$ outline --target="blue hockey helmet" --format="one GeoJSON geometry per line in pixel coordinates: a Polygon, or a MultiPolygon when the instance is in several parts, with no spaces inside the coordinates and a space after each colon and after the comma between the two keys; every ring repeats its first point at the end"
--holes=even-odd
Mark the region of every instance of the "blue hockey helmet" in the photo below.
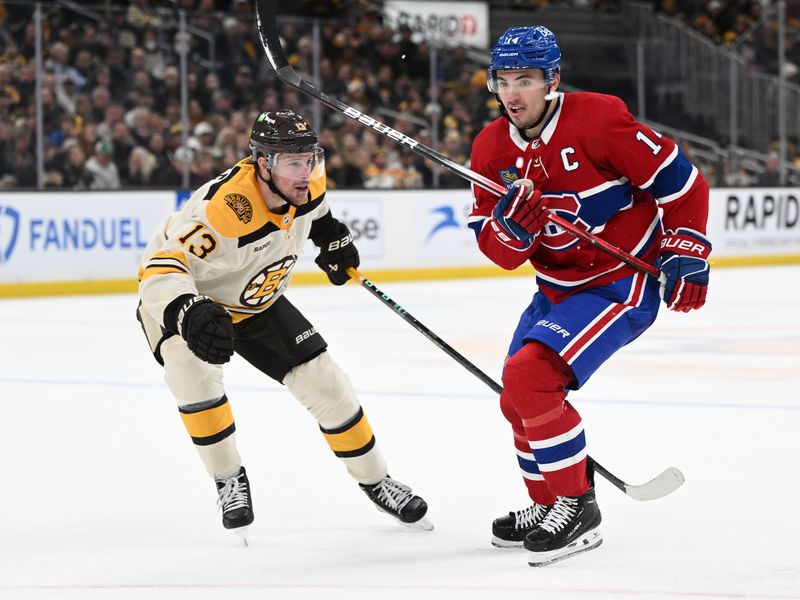
{"type": "Polygon", "coordinates": [[[492,87],[491,82],[496,81],[496,74],[498,70],[524,69],[543,69],[545,76],[545,81],[549,86],[554,81],[556,73],[560,71],[561,52],[553,32],[543,26],[511,27],[503,33],[492,48],[488,77],[490,90],[495,91],[492,87]]]}

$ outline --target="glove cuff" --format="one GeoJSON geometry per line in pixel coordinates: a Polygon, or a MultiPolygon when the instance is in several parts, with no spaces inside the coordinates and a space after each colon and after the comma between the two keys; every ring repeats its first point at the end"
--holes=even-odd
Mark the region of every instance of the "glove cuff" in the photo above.
{"type": "Polygon", "coordinates": [[[711,252],[711,245],[701,234],[687,230],[680,229],[673,233],[668,233],[662,238],[660,248],[660,253],[671,252],[678,254],[706,260],[711,252]]]}

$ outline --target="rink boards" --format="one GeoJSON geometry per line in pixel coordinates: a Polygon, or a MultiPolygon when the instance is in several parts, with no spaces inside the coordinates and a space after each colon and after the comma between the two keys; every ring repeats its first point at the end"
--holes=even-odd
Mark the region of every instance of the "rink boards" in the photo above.
{"type": "MultiPolygon", "coordinates": [[[[153,231],[166,215],[180,207],[187,194],[173,191],[138,192],[0,192],[0,297],[124,291],[135,291],[139,258],[153,231]]],[[[383,280],[468,277],[510,274],[492,264],[478,251],[473,233],[466,225],[472,199],[468,190],[373,191],[329,191],[333,214],[346,223],[354,235],[361,257],[361,269],[369,276],[383,280]]],[[[712,257],[714,266],[800,263],[800,190],[759,188],[741,189],[712,189],[708,233],[714,245],[712,257]]],[[[320,283],[326,280],[313,261],[316,251],[310,241],[296,268],[294,283],[320,283]]],[[[527,267],[511,274],[530,274],[527,267]]]]}

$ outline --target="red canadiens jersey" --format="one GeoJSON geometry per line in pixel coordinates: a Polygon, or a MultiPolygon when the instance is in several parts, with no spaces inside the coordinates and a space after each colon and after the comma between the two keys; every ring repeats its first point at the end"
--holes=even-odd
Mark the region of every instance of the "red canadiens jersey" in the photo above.
{"type": "MultiPolygon", "coordinates": [[[[708,205],[708,186],[699,171],[686,158],[675,143],[636,121],[619,98],[595,93],[558,93],[556,108],[537,139],[528,140],[505,118],[498,118],[480,132],[473,144],[471,166],[473,170],[508,187],[517,179],[529,178],[548,200],[550,209],[560,216],[613,245],[649,263],[655,259],[663,233],[681,228],[705,234],[708,205]]],[[[532,245],[527,246],[505,236],[491,215],[498,198],[492,193],[473,185],[474,202],[469,223],[477,235],[480,249],[494,262],[505,269],[514,269],[529,260],[536,270],[538,287],[552,301],[557,302],[571,294],[589,287],[604,285],[632,275],[633,269],[617,259],[552,224],[548,224],[532,245]]]]}

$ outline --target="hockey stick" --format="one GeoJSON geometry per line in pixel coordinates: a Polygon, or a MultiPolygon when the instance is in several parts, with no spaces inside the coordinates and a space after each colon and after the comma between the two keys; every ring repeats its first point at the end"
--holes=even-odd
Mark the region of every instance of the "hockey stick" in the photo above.
{"type": "MultiPolygon", "coordinates": [[[[352,277],[360,282],[362,286],[443,351],[484,383],[497,394],[502,393],[503,387],[496,382],[414,317],[405,309],[380,290],[374,284],[355,268],[348,268],[347,272],[352,277]]],[[[641,485],[631,485],[611,473],[591,457],[587,455],[587,462],[591,463],[596,471],[616,487],[635,500],[644,501],[654,500],[665,496],[677,490],[684,483],[684,477],[681,471],[674,467],[670,467],[651,480],[641,485]]]]}
{"type": "MultiPolygon", "coordinates": [[[[416,154],[450,170],[470,182],[500,197],[508,191],[504,186],[481,175],[451,160],[425,145],[407,136],[338,100],[327,95],[302,78],[288,63],[280,43],[276,20],[277,8],[277,0],[256,0],[256,19],[258,32],[267,58],[279,79],[318,100],[327,107],[349,117],[408,148],[416,154]]],[[[551,222],[641,272],[659,278],[661,273],[657,268],[618,248],[569,222],[551,211],[547,217],[551,222]]]]}

